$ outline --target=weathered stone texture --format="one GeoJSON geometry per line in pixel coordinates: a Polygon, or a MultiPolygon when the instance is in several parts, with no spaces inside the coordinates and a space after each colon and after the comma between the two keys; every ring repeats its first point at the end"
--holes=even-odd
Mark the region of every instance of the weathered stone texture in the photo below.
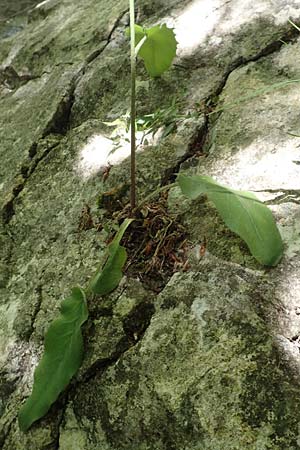
{"type": "Polygon", "coordinates": [[[202,198],[192,203],[183,197],[176,186],[168,192],[168,212],[184,225],[189,237],[189,265],[186,272],[176,272],[158,295],[139,280],[126,277],[110,297],[89,300],[90,317],[84,327],[85,357],[81,370],[47,415],[26,433],[18,431],[17,411],[31,390],[33,372],[42,351],[43,337],[50,321],[57,315],[60,302],[75,284],[85,285],[105,250],[114,206],[102,201],[109,190],[116,190],[115,203],[127,203],[129,184],[129,164],[124,129],[120,148],[111,154],[113,128],[105,124],[127,114],[130,98],[128,43],[123,33],[129,22],[127,1],[87,0],[48,0],[0,25],[0,209],[0,447],[6,450],[293,450],[300,449],[300,365],[299,348],[300,323],[299,136],[299,84],[290,82],[299,78],[299,33],[287,20],[300,21],[299,1],[243,0],[137,1],[138,22],[148,25],[164,21],[175,27],[179,44],[175,65],[161,79],[149,80],[140,62],[138,66],[137,107],[140,115],[170,108],[174,101],[172,132],[163,139],[147,137],[138,153],[137,189],[140,199],[175,179],[177,171],[207,174],[234,188],[252,190],[271,207],[283,237],[286,253],[278,267],[268,270],[256,263],[243,242],[226,229],[211,204],[202,198]],[[106,180],[101,176],[109,159],[115,161],[106,180]],[[200,246],[205,244],[206,252],[200,254],[200,246]],[[287,82],[281,90],[276,84],[287,82]]]}

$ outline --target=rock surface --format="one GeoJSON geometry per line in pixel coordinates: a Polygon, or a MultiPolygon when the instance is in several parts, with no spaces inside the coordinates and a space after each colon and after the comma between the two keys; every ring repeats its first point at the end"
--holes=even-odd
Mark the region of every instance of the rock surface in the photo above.
{"type": "Polygon", "coordinates": [[[0,30],[0,208],[0,447],[6,450],[268,450],[300,450],[300,317],[299,136],[299,85],[292,81],[299,78],[299,32],[287,20],[300,21],[300,2],[280,0],[250,0],[137,1],[138,22],[148,25],[163,21],[175,27],[179,46],[175,65],[160,79],[149,81],[141,63],[138,67],[138,111],[140,115],[164,111],[161,127],[154,137],[145,135],[138,152],[138,193],[141,200],[160,186],[172,182],[179,171],[210,175],[234,188],[253,191],[271,207],[285,243],[285,255],[278,267],[268,270],[254,261],[244,243],[226,228],[211,205],[203,199],[192,202],[183,198],[177,187],[168,190],[168,213],[185,228],[188,239],[188,264],[169,273],[158,291],[141,276],[128,274],[108,298],[94,298],[89,302],[90,317],[84,328],[85,358],[79,373],[44,418],[25,433],[18,431],[17,412],[31,391],[34,369],[43,350],[43,337],[61,302],[74,284],[85,285],[101,257],[119,205],[126,206],[129,184],[129,164],[125,130],[106,125],[127,114],[129,103],[129,69],[128,43],[123,33],[128,24],[128,2],[100,0],[26,2],[31,9],[25,21],[21,7],[13,25],[8,18],[10,2],[2,2],[7,9],[0,30]],[[114,163],[107,176],[102,176],[109,161],[114,163]],[[158,137],[169,125],[171,132],[165,137],[158,137]]]}

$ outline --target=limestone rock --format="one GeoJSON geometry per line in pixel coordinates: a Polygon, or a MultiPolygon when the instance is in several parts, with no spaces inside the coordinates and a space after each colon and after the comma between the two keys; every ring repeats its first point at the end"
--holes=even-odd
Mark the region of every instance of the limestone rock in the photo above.
{"type": "Polygon", "coordinates": [[[11,2],[5,2],[5,27],[0,26],[0,210],[0,447],[6,450],[224,450],[299,450],[300,395],[299,192],[299,87],[294,80],[299,78],[299,31],[287,20],[300,21],[300,2],[280,0],[233,0],[137,1],[137,19],[146,26],[164,22],[175,28],[179,45],[175,64],[161,79],[149,80],[140,62],[138,68],[137,110],[140,116],[160,113],[161,123],[147,135],[139,134],[137,185],[140,202],[161,186],[174,181],[178,172],[207,174],[234,188],[253,191],[272,208],[285,244],[285,256],[276,269],[266,269],[255,262],[243,242],[226,229],[212,205],[203,198],[190,203],[175,186],[167,193],[168,214],[186,228],[188,264],[177,268],[159,293],[140,279],[127,276],[109,297],[89,299],[90,317],[83,330],[86,354],[80,371],[49,412],[26,433],[18,431],[17,410],[31,391],[34,370],[43,351],[43,338],[51,320],[57,315],[60,303],[75,283],[85,286],[104,253],[115,220],[126,205],[130,181],[126,127],[129,105],[129,46],[123,31],[128,25],[128,1],[87,0],[26,2],[32,11],[29,16],[20,8],[14,21],[7,23],[11,2]],[[103,198],[111,198],[114,203],[101,202],[103,198]]]}

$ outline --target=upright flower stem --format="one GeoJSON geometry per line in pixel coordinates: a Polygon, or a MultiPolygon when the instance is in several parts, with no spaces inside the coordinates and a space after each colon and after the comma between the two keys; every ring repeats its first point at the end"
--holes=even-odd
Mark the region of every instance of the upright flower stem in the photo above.
{"type": "Polygon", "coordinates": [[[135,9],[134,0],[129,0],[130,6],[130,29],[131,51],[131,109],[130,118],[131,140],[131,187],[130,196],[131,210],[135,209],[136,203],[136,163],[135,159],[136,149],[136,88],[136,65],[135,42],[135,9]]]}

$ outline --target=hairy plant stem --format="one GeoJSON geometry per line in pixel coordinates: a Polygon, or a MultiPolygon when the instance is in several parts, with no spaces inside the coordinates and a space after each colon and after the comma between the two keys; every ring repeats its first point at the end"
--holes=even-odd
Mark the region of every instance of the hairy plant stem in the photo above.
{"type": "Polygon", "coordinates": [[[130,6],[130,29],[131,51],[131,111],[130,116],[131,138],[131,185],[130,196],[131,210],[135,209],[136,203],[136,133],[135,135],[136,129],[135,125],[136,119],[136,64],[135,41],[135,9],[134,0],[129,0],[130,6]]]}

